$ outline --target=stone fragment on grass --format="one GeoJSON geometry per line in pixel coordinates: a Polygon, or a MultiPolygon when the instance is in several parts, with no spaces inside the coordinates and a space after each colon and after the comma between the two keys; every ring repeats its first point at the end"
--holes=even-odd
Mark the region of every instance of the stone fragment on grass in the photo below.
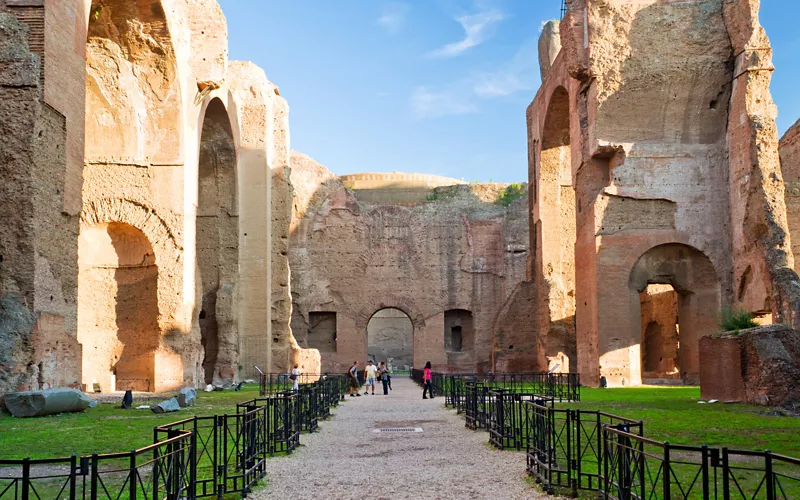
{"type": "Polygon", "coordinates": [[[66,388],[58,389],[29,391],[7,394],[4,398],[5,404],[11,414],[16,417],[32,417],[63,413],[83,411],[91,406],[94,400],[79,390],[66,388]]]}
{"type": "Polygon", "coordinates": [[[154,413],[164,413],[178,411],[180,410],[180,406],[176,397],[170,399],[157,404],[152,406],[151,409],[154,413]]]}
{"type": "Polygon", "coordinates": [[[177,398],[180,407],[183,408],[190,406],[194,406],[196,398],[196,392],[194,388],[182,388],[177,398]]]}

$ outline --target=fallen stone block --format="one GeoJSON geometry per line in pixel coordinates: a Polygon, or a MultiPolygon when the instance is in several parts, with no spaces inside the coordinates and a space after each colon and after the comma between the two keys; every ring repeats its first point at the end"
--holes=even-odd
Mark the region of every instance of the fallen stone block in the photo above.
{"type": "Polygon", "coordinates": [[[195,389],[191,388],[182,388],[177,398],[177,400],[180,407],[183,408],[190,406],[194,406],[196,399],[196,393],[195,389]]]}
{"type": "Polygon", "coordinates": [[[62,388],[44,390],[13,393],[5,395],[4,400],[6,406],[11,414],[16,417],[32,417],[63,413],[82,411],[92,406],[94,400],[79,390],[62,388]]]}
{"type": "Polygon", "coordinates": [[[165,413],[172,412],[180,410],[180,406],[178,402],[177,398],[174,397],[162,402],[155,405],[151,406],[151,410],[155,413],[165,413]]]}

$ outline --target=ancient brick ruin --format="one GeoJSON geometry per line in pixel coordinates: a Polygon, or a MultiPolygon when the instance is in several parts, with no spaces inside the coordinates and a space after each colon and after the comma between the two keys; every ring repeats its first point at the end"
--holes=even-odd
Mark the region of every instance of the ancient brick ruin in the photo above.
{"type": "Polygon", "coordinates": [[[545,25],[539,43],[543,83],[527,111],[529,178],[519,197],[505,200],[507,185],[471,184],[431,175],[362,173],[338,177],[307,156],[289,150],[288,104],[258,66],[228,59],[226,20],[215,0],[0,0],[0,105],[4,127],[0,216],[0,392],[61,386],[159,391],[187,385],[225,384],[255,376],[256,370],[285,371],[298,362],[305,372],[344,371],[354,359],[391,358],[397,368],[431,361],[443,371],[579,371],[584,384],[636,385],[653,380],[698,383],[702,364],[700,338],[717,330],[716,317],[723,306],[743,307],[764,323],[800,327],[800,289],[789,232],[800,242],[800,124],[790,130],[779,144],[770,94],[771,50],[754,0],[570,0],[565,18],[545,25]]]}

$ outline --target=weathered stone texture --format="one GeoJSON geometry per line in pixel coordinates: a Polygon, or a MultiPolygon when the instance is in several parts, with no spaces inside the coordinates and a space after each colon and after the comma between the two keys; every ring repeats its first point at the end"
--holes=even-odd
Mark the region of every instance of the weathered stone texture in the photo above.
{"type": "MultiPolygon", "coordinates": [[[[260,69],[249,63],[228,63],[227,26],[216,0],[66,0],[38,2],[0,2],[2,39],[0,43],[0,88],[6,140],[3,147],[3,222],[0,226],[0,301],[5,322],[0,327],[0,344],[13,350],[0,361],[0,391],[98,382],[103,389],[169,390],[207,380],[224,385],[255,373],[254,365],[271,370],[272,204],[271,173],[288,167],[288,106],[260,69]]],[[[284,353],[282,367],[297,353],[284,353]]],[[[288,332],[289,310],[282,315],[288,332]]],[[[287,237],[291,213],[285,212],[287,237]]]]}
{"type": "Polygon", "coordinates": [[[364,360],[368,353],[368,325],[376,312],[390,308],[402,311],[413,327],[413,365],[419,367],[429,360],[441,370],[490,370],[494,340],[492,326],[496,313],[514,288],[525,276],[525,260],[527,255],[526,200],[524,196],[506,208],[495,203],[502,185],[456,185],[434,188],[420,186],[415,174],[387,174],[408,176],[409,186],[399,183],[400,194],[393,193],[379,174],[364,174],[373,185],[355,187],[370,190],[368,198],[379,203],[359,202],[358,195],[344,187],[343,182],[306,157],[298,157],[292,168],[292,179],[296,192],[289,256],[292,284],[292,329],[296,338],[306,340],[310,312],[336,313],[336,352],[320,352],[324,371],[345,371],[354,359],[364,360]],[[473,346],[462,344],[462,352],[447,352],[445,343],[446,314],[455,309],[471,312],[474,334],[473,346]],[[407,194],[424,187],[428,191],[427,200],[419,201],[418,192],[411,200],[407,194]],[[387,190],[384,198],[375,190],[387,190]]]}
{"type": "Polygon", "coordinates": [[[32,28],[23,25],[12,15],[0,13],[0,113],[3,131],[0,197],[3,201],[0,212],[0,293],[4,320],[0,322],[0,343],[7,349],[0,365],[0,392],[52,387],[57,385],[75,387],[80,381],[80,347],[75,340],[77,269],[77,217],[65,213],[61,197],[68,173],[65,155],[66,127],[65,117],[43,102],[40,55],[34,54],[28,44],[32,28]]]}
{"type": "MultiPolygon", "coordinates": [[[[723,304],[737,303],[755,314],[791,323],[800,310],[792,257],[788,251],[783,188],[778,168],[773,106],[768,90],[771,50],[757,17],[758,2],[744,0],[683,2],[615,0],[570,0],[568,13],[560,24],[561,52],[553,59],[537,95],[528,110],[530,181],[534,185],[530,227],[536,250],[532,263],[532,278],[536,285],[536,329],[556,339],[574,320],[578,369],[585,384],[595,385],[603,374],[611,385],[639,385],[644,361],[662,373],[672,369],[646,352],[648,317],[654,313],[654,298],[641,294],[649,284],[670,285],[676,290],[680,341],[677,357],[681,379],[688,382],[698,379],[700,336],[715,331],[715,316],[723,304]]],[[[665,346],[674,346],[673,325],[661,337],[665,346]]],[[[654,321],[650,333],[664,326],[662,321],[654,321]]],[[[545,340],[538,349],[553,350],[545,340]]]]}
{"type": "Polygon", "coordinates": [[[800,408],[800,338],[796,331],[784,325],[771,325],[732,333],[703,337],[700,342],[702,364],[700,373],[701,397],[705,399],[717,399],[723,401],[739,401],[754,404],[788,407],[794,409],[800,408]]]}
{"type": "Polygon", "coordinates": [[[798,260],[796,256],[800,256],[800,119],[784,134],[780,141],[779,148],[781,164],[781,171],[785,185],[785,201],[787,212],[787,220],[792,240],[792,253],[795,258],[794,270],[798,272],[798,260]]]}

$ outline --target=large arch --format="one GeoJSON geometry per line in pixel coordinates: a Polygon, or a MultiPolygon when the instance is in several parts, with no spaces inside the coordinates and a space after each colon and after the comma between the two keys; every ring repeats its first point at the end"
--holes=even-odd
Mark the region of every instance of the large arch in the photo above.
{"type": "Polygon", "coordinates": [[[411,319],[403,310],[389,307],[380,309],[374,312],[367,323],[366,329],[368,357],[378,364],[384,360],[396,369],[402,369],[413,366],[414,352],[414,327],[411,319]]]}
{"type": "Polygon", "coordinates": [[[575,287],[576,200],[572,172],[570,126],[570,94],[564,86],[558,86],[553,91],[549,99],[540,135],[540,145],[536,191],[537,214],[536,234],[539,270],[541,277],[539,319],[540,331],[545,332],[544,354],[550,369],[558,365],[559,371],[568,371],[576,359],[568,359],[575,349],[575,287]]]}
{"type": "Polygon", "coordinates": [[[98,382],[102,391],[119,390],[154,391],[156,387],[156,354],[160,341],[158,294],[158,269],[153,248],[146,235],[140,230],[126,223],[113,222],[82,226],[79,241],[78,341],[83,345],[83,383],[91,386],[98,382]]]}
{"type": "MultiPolygon", "coordinates": [[[[78,340],[83,346],[83,383],[91,385],[96,378],[104,392],[113,386],[122,390],[123,385],[111,383],[114,366],[109,363],[116,351],[108,351],[100,357],[104,371],[94,368],[96,338],[113,340],[121,329],[121,343],[143,337],[148,358],[152,353],[154,368],[149,391],[167,390],[182,385],[186,379],[183,360],[174,351],[186,350],[182,335],[169,335],[175,328],[182,301],[179,284],[173,282],[181,270],[183,249],[178,234],[157,213],[141,204],[126,199],[106,198],[85,203],[81,218],[79,242],[78,309],[78,340]],[[123,321],[134,311],[147,326],[134,333],[123,321]]],[[[136,388],[140,391],[145,385],[141,382],[136,388]]],[[[128,349],[130,355],[137,349],[128,349]]]]}
{"type": "Polygon", "coordinates": [[[642,321],[642,293],[646,291],[649,285],[670,285],[677,295],[677,329],[680,333],[677,364],[684,383],[696,383],[699,379],[699,341],[702,336],[716,330],[716,321],[721,302],[719,278],[711,260],[697,248],[681,243],[666,243],[651,248],[642,254],[631,269],[628,282],[629,304],[627,331],[620,328],[619,336],[622,341],[639,348],[637,353],[632,354],[630,380],[634,383],[641,382],[642,367],[641,363],[642,321]]]}
{"type": "Polygon", "coordinates": [[[93,0],[90,7],[86,59],[86,124],[85,161],[89,163],[125,163],[176,164],[181,160],[181,97],[176,58],[163,5],[161,0],[93,0]]]}
{"type": "Polygon", "coordinates": [[[223,102],[215,97],[208,104],[205,110],[200,139],[198,181],[198,202],[196,222],[197,282],[200,300],[198,317],[204,354],[203,369],[206,382],[219,384],[233,381],[236,375],[238,343],[236,317],[236,281],[238,270],[238,249],[239,231],[237,201],[237,152],[230,118],[223,102]]]}

